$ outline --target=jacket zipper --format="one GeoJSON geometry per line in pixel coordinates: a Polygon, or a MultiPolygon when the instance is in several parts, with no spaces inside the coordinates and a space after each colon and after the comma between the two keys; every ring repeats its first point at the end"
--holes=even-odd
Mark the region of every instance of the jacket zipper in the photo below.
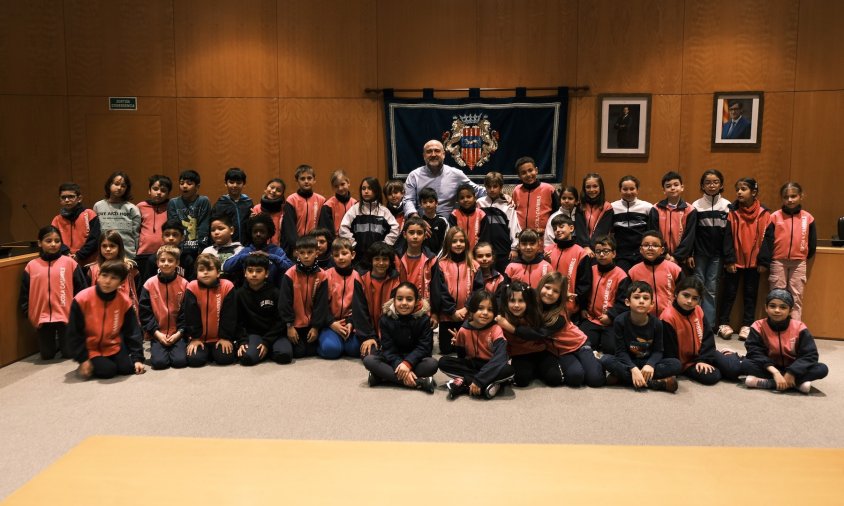
{"type": "Polygon", "coordinates": [[[52,309],[51,286],[51,269],[52,261],[48,261],[48,271],[47,275],[48,283],[48,296],[49,318],[49,322],[52,322],[52,309]]]}
{"type": "Polygon", "coordinates": [[[791,231],[789,237],[789,242],[788,255],[787,259],[791,260],[791,255],[793,244],[793,233],[794,217],[792,214],[790,218],[791,227],[791,231]]]}
{"type": "Polygon", "coordinates": [[[171,312],[171,309],[169,305],[169,286],[165,284],[165,302],[167,310],[167,334],[165,335],[169,336],[171,312]]]}
{"type": "Polygon", "coordinates": [[[209,305],[210,289],[205,289],[206,294],[205,315],[205,320],[203,330],[203,342],[207,342],[208,334],[209,322],[208,313],[209,309],[209,305]]]}
{"type": "Polygon", "coordinates": [[[102,348],[103,343],[102,342],[104,338],[104,330],[105,324],[107,317],[107,309],[110,301],[105,301],[105,303],[103,306],[103,316],[101,325],[101,329],[100,338],[98,344],[98,349],[101,357],[103,353],[102,348]]]}

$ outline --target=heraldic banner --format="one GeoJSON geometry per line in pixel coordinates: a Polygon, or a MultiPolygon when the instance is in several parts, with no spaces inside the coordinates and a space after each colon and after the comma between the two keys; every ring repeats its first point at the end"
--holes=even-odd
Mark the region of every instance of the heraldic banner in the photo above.
{"type": "MultiPolygon", "coordinates": [[[[461,169],[472,181],[481,182],[487,173],[495,171],[502,173],[507,184],[519,183],[514,164],[519,157],[529,156],[535,159],[540,172],[539,179],[551,182],[561,181],[565,155],[568,88],[560,88],[557,96],[537,97],[524,97],[524,90],[517,90],[516,98],[463,98],[453,99],[415,98],[394,98],[390,90],[385,90],[386,143],[390,177],[404,179],[414,169],[422,165],[422,150],[425,143],[432,139],[442,140],[447,154],[445,164],[461,169]]],[[[470,90],[470,95],[479,95],[478,90],[470,90]]]]}

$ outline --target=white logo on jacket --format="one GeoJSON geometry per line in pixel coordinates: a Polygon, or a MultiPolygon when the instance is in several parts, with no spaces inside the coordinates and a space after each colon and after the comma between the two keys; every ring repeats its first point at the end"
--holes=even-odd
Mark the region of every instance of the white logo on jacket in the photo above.
{"type": "Polygon", "coordinates": [[[67,301],[67,295],[66,291],[67,287],[66,276],[66,267],[60,267],[59,272],[59,297],[61,306],[65,308],[67,301]]]}

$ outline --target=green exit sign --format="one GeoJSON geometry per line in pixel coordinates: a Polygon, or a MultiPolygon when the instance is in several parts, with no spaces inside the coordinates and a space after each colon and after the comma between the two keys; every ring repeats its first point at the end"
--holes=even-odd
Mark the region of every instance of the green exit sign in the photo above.
{"type": "Polygon", "coordinates": [[[132,111],[137,110],[137,97],[109,97],[109,110],[130,110],[132,111]]]}

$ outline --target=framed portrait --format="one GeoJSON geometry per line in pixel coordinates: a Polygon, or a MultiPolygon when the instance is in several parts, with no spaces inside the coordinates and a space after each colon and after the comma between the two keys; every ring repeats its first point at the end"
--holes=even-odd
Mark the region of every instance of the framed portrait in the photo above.
{"type": "Polygon", "coordinates": [[[598,142],[597,157],[647,157],[649,153],[649,135],[651,108],[651,94],[628,94],[624,95],[604,94],[598,96],[597,121],[598,128],[597,137],[598,142]]]}
{"type": "Polygon", "coordinates": [[[713,111],[712,148],[759,148],[761,144],[763,101],[763,92],[717,92],[714,94],[713,111]]]}

